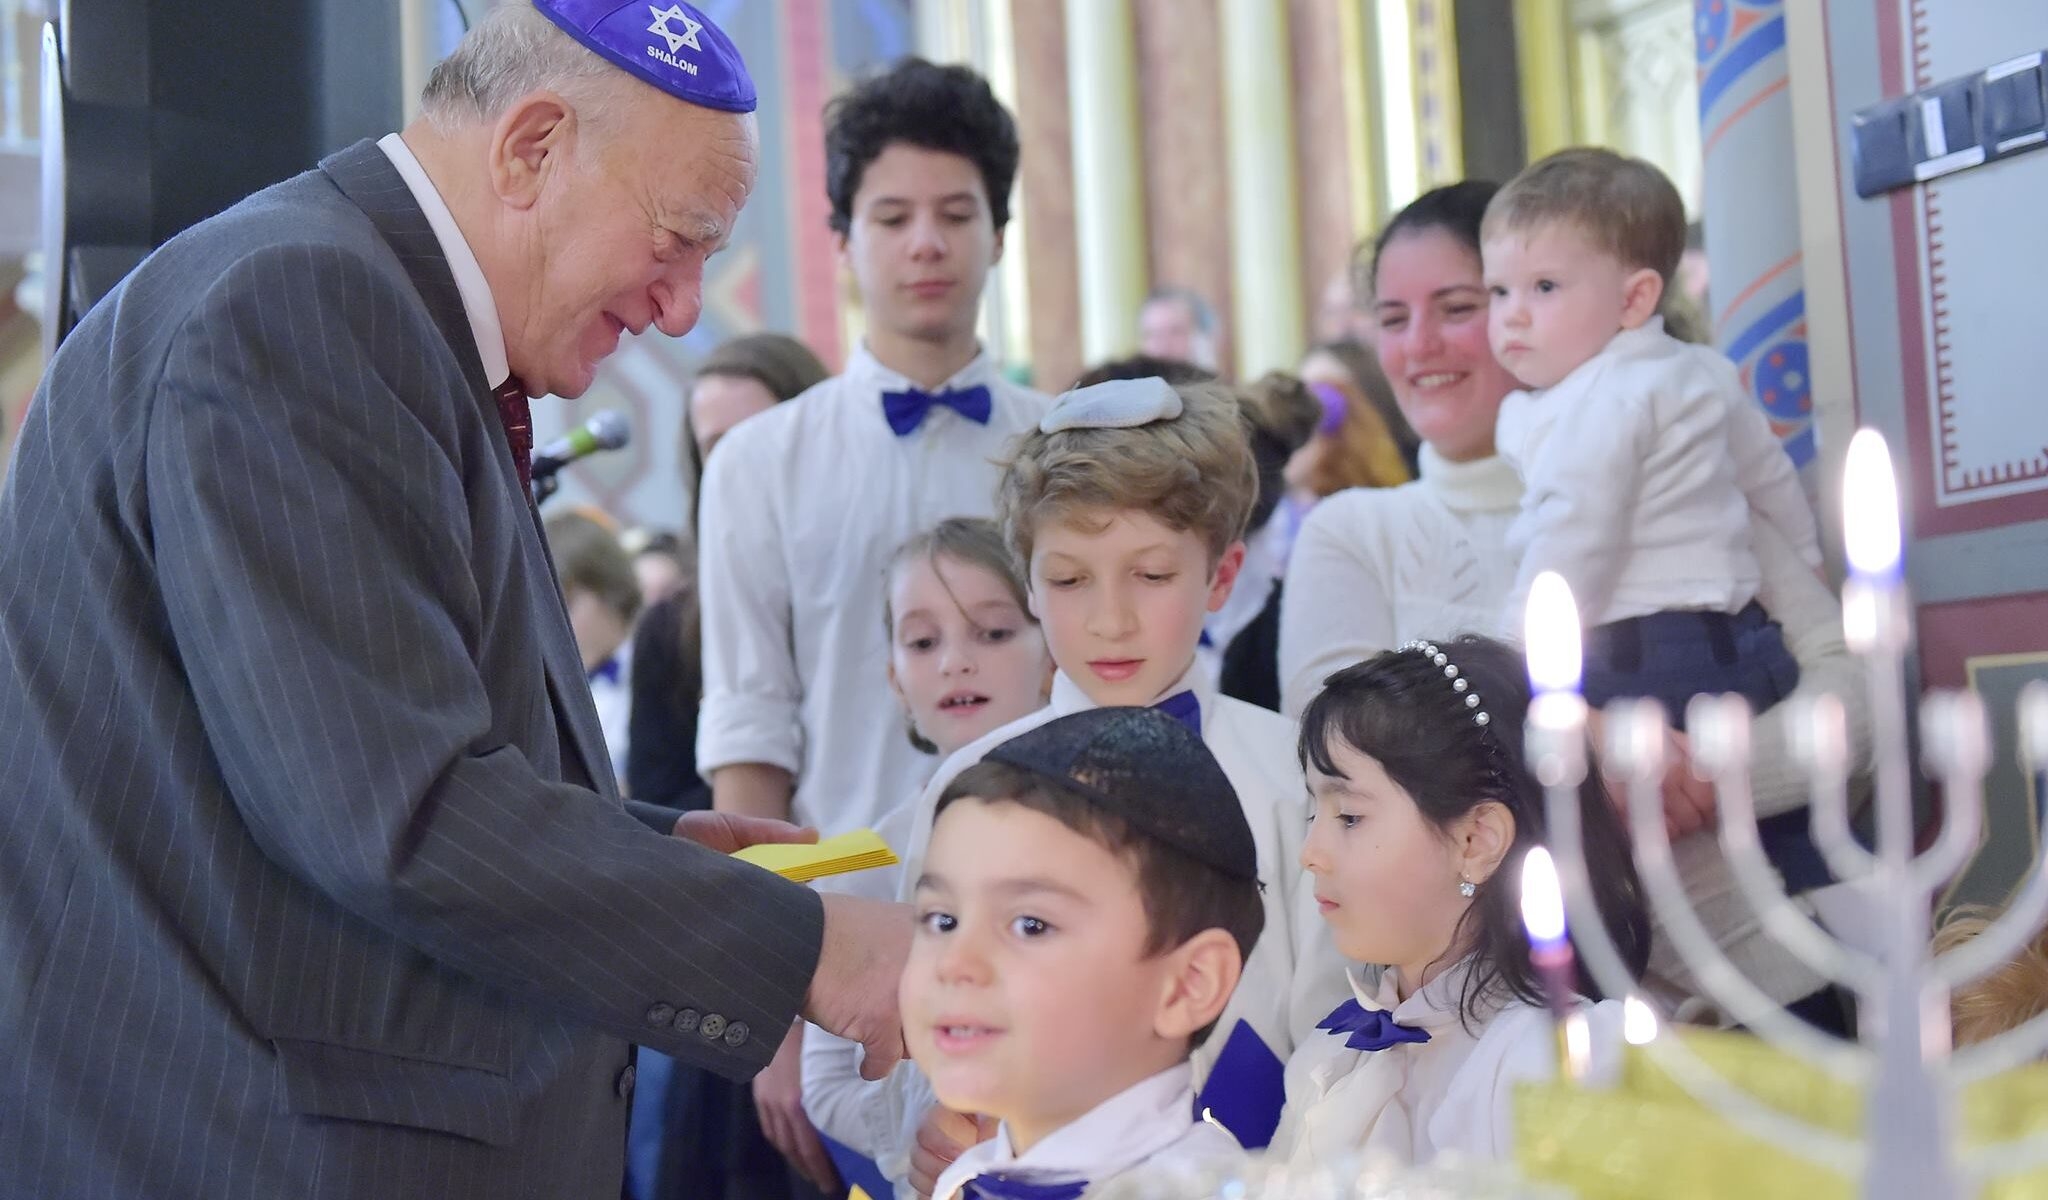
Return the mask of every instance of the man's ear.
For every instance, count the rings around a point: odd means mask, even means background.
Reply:
[[[1240,540],[1233,543],[1219,560],[1213,572],[1207,604],[1207,612],[1219,612],[1228,599],[1242,571],[1247,552],[1246,544]]]
[[[1217,1021],[1235,990],[1243,969],[1243,960],[1234,937],[1218,927],[1199,932],[1167,954],[1171,966],[1154,1017],[1154,1031],[1160,1038],[1171,1041],[1184,1039]]]
[[[567,162],[574,150],[579,128],[577,116],[566,100],[557,93],[542,89],[519,99],[501,116],[492,131],[489,167],[493,190],[502,202],[522,211],[536,203],[548,179]]]
[[[1622,314],[1622,324],[1625,329],[1639,328],[1659,311],[1664,290],[1664,281],[1660,272],[1643,267],[1631,273],[1624,283],[1624,306]]]

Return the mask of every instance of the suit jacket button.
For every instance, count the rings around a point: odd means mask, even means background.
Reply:
[[[727,1019],[718,1013],[711,1013],[703,1016],[699,1031],[707,1040],[718,1040],[725,1032],[728,1025]]]
[[[676,1032],[686,1034],[694,1031],[698,1026],[700,1019],[700,1014],[694,1008],[683,1008],[675,1013],[673,1020],[673,1027]]]
[[[668,1026],[676,1014],[675,1008],[667,1003],[657,1002],[648,1008],[645,1018],[649,1025],[658,1028]]]
[[[737,1049],[744,1045],[750,1032],[749,1027],[744,1021],[733,1021],[728,1025],[723,1038],[724,1043],[730,1048]]]
[[[630,1099],[633,1093],[636,1081],[636,1067],[629,1063],[618,1075],[616,1085],[616,1095],[623,1100]]]

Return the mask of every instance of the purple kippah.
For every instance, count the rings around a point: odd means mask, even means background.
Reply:
[[[693,104],[734,113],[748,113],[756,109],[756,90],[740,54],[728,36],[695,7],[675,0],[653,5],[645,0],[622,4],[615,0],[533,0],[537,9],[587,48],[668,94]]]
[[[1341,390],[1328,383],[1317,382],[1309,384],[1309,389],[1321,404],[1323,414],[1317,432],[1325,436],[1334,435],[1343,425],[1347,412],[1347,402]]]

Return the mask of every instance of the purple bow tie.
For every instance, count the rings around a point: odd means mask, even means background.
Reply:
[[[934,395],[915,388],[881,393],[885,417],[896,436],[904,438],[919,428],[933,407],[940,406],[951,408],[964,418],[978,424],[987,425],[992,413],[991,393],[985,385],[958,389],[949,389]]]
[[[990,1172],[976,1177],[965,1184],[961,1192],[962,1200],[1076,1200],[1083,1195],[1089,1185],[1087,1181],[1060,1183],[1035,1183]]]
[[[603,681],[617,686],[621,678],[621,666],[618,658],[614,655],[588,672],[589,683]]]
[[[1198,737],[1202,735],[1202,721],[1199,701],[1193,690],[1184,690],[1154,704],[1153,708],[1178,721]]]
[[[1365,1009],[1356,999],[1346,1001],[1330,1013],[1316,1028],[1336,1034],[1349,1034],[1345,1045],[1352,1050],[1377,1051],[1402,1043],[1426,1043],[1432,1040],[1428,1031],[1396,1023],[1388,1011],[1376,1009]]]

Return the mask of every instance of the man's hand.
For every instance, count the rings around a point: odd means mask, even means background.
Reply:
[[[996,1124],[992,1119],[953,1112],[941,1105],[932,1108],[918,1129],[909,1165],[909,1182],[920,1197],[929,1198],[934,1193],[938,1176],[970,1147],[993,1136]]]
[[[766,843],[817,843],[819,834],[815,829],[798,827],[785,821],[710,811],[693,811],[682,814],[673,828],[672,835],[694,841],[718,852],[728,854],[751,845]]]
[[[906,962],[913,925],[908,905],[828,893],[823,895],[824,923],[821,951],[802,1015],[826,1030],[862,1044],[866,1051],[860,1074],[870,1080],[883,1078],[905,1054],[897,997],[898,984]]]
[[[804,1022],[795,1022],[770,1064],[751,1082],[755,1103],[763,1133],[809,1183],[826,1194],[843,1194],[834,1165],[802,1105],[801,1056]]]

